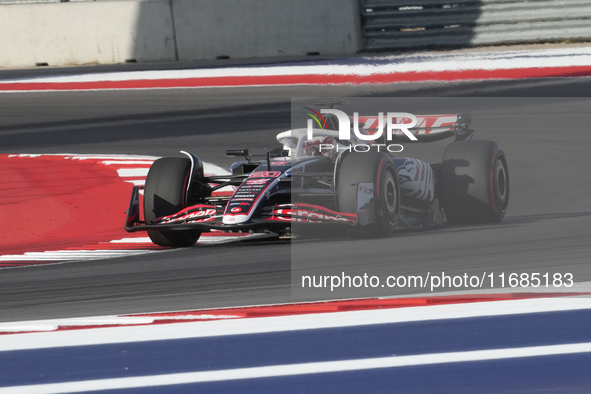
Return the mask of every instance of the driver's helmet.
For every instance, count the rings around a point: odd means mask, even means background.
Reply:
[[[316,137],[303,143],[303,151],[304,155],[309,156],[320,156],[331,157],[337,150],[337,140],[333,137]]]

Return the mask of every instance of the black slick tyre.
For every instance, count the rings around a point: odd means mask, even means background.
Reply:
[[[477,140],[456,142],[449,144],[445,150],[443,160],[440,167],[439,190],[439,199],[447,220],[454,224],[471,224],[500,222],[505,215],[509,201],[509,174],[506,157],[500,146],[494,141],[481,141]]]
[[[375,219],[374,223],[362,226],[363,230],[378,236],[390,235],[395,230],[400,208],[400,196],[396,168],[390,156],[380,152],[365,152],[361,153],[350,153],[342,157],[340,166],[338,170],[336,186],[338,211],[349,213],[357,213],[358,205],[358,183],[374,183],[371,215]]]
[[[152,224],[155,219],[164,216],[174,214],[187,207],[188,203],[185,198],[191,163],[188,158],[167,157],[156,160],[152,165],[147,176],[144,191],[144,216],[147,224]],[[173,231],[148,231],[149,237],[155,244],[166,247],[186,247],[195,244],[202,233],[190,230],[175,230]]]

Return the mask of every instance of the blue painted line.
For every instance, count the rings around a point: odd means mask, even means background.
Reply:
[[[587,342],[591,342],[591,332],[588,328],[591,321],[591,310],[576,311],[416,322],[330,329],[309,330],[264,334],[258,334],[89,346],[0,352],[0,364],[11,368],[0,368],[0,387],[24,385],[165,374],[299,363],[436,353]]]

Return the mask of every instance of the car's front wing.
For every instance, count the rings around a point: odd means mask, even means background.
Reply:
[[[134,185],[132,192],[124,229],[129,232],[148,231],[171,231],[192,230],[206,232],[214,230],[231,231],[269,230],[274,231],[291,227],[295,224],[332,224],[353,226],[357,224],[364,224],[367,220],[366,205],[357,214],[338,212],[318,205],[304,204],[281,204],[263,209],[258,217],[252,219],[245,223],[229,224],[222,223],[223,207],[212,205],[197,205],[186,208],[175,214],[156,219],[154,223],[149,224],[141,220],[139,197],[139,192],[143,187]]]

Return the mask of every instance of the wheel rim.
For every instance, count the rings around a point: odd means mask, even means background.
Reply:
[[[505,210],[507,205],[509,194],[508,172],[504,161],[501,157],[497,157],[495,164],[494,189],[497,205],[501,211]]]
[[[394,226],[397,220],[399,207],[398,202],[398,193],[396,181],[391,169],[386,169],[383,174],[382,181],[381,196],[383,213],[390,226]]]

